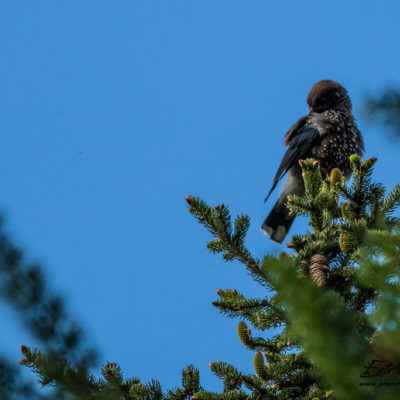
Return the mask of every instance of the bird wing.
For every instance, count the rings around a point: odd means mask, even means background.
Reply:
[[[288,148],[283,158],[276,174],[271,188],[267,196],[264,201],[265,203],[280,180],[294,164],[306,154],[315,140],[320,136],[318,129],[308,126],[303,125],[298,132],[291,132],[292,130],[288,131],[292,133],[291,135]]]

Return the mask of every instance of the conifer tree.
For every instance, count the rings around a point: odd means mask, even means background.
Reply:
[[[189,210],[210,232],[214,237],[207,245],[210,251],[221,254],[225,261],[237,260],[244,264],[253,278],[268,290],[265,299],[248,298],[235,290],[218,290],[219,299],[213,303],[224,314],[241,320],[238,324],[238,335],[242,343],[254,353],[254,373],[242,373],[232,366],[222,362],[212,363],[211,368],[224,382],[223,394],[201,392],[194,397],[200,399],[240,398],[247,399],[389,399],[398,394],[400,383],[400,371],[397,363],[400,359],[400,315],[398,311],[400,298],[399,274],[400,262],[399,246],[400,242],[398,219],[392,214],[400,202],[400,185],[385,196],[383,185],[371,182],[371,174],[376,158],[370,158],[363,162],[358,155],[352,155],[351,160],[353,168],[353,180],[348,184],[338,169],[334,169],[328,176],[322,177],[318,160],[300,160],[306,190],[304,196],[289,196],[288,204],[291,214],[308,216],[310,229],[302,235],[295,235],[287,245],[291,253],[281,253],[279,257],[267,256],[262,260],[252,257],[244,242],[250,219],[245,215],[240,215],[232,222],[227,206],[210,207],[201,199],[188,196]],[[253,337],[251,328],[267,332],[265,337]],[[269,329],[280,327],[279,335],[268,335]]]
[[[222,381],[222,392],[209,392],[201,387],[198,370],[190,364],[182,371],[182,387],[164,392],[156,380],[144,383],[137,378],[124,378],[117,363],[107,363],[101,371],[102,377],[98,378],[91,373],[88,357],[72,358],[64,345],[71,342],[71,349],[79,348],[79,340],[67,341],[59,348],[49,346],[42,351],[22,345],[22,363],[38,375],[43,385],[55,385],[57,398],[86,399],[120,399],[155,400],[216,399],[393,399],[399,392],[400,378],[396,363],[400,358],[400,326],[399,299],[400,237],[399,220],[393,214],[400,203],[400,185],[386,194],[382,185],[372,182],[371,178],[375,157],[362,162],[359,156],[353,154],[351,161],[353,168],[353,179],[348,183],[337,168],[323,177],[317,160],[301,160],[306,194],[287,198],[291,213],[308,217],[310,227],[303,235],[294,235],[287,245],[289,250],[276,257],[269,255],[261,260],[253,257],[245,244],[245,237],[250,224],[249,216],[241,214],[232,221],[228,207],[222,204],[212,208],[201,199],[187,196],[189,211],[214,236],[206,246],[211,252],[221,254],[225,261],[239,260],[254,280],[265,288],[265,296],[261,298],[247,297],[234,289],[217,290],[218,299],[212,304],[224,315],[238,319],[237,335],[244,346],[254,353],[254,366],[243,366],[239,369],[223,361],[210,362],[210,368]],[[0,250],[3,272],[13,270],[14,275],[39,276],[32,273],[8,241]],[[36,307],[49,308],[45,286],[31,283],[24,290],[24,296],[13,296],[22,299],[35,293],[38,299]],[[51,338],[70,337],[54,325]],[[272,328],[278,328],[279,333],[271,334]],[[53,323],[57,318],[47,318]]]

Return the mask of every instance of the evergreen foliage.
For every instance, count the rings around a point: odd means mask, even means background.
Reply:
[[[310,228],[302,235],[295,235],[287,245],[290,250],[276,257],[269,255],[261,259],[253,257],[244,242],[250,223],[248,215],[239,215],[233,220],[226,205],[211,207],[201,199],[187,196],[189,211],[213,236],[207,247],[212,253],[220,253],[225,261],[237,260],[243,264],[252,278],[266,289],[264,298],[249,298],[235,289],[217,290],[218,299],[212,304],[225,316],[239,319],[237,334],[243,345],[255,354],[253,366],[247,366],[244,372],[223,361],[210,362],[210,370],[223,381],[221,393],[205,391],[200,384],[199,371],[191,365],[182,370],[182,386],[164,393],[156,380],[144,383],[137,378],[124,378],[118,364],[108,362],[101,370],[101,378],[95,377],[90,371],[93,353],[85,348],[80,330],[68,319],[60,301],[48,292],[39,267],[26,265],[20,253],[4,235],[0,243],[0,271],[3,275],[3,292],[21,310],[28,311],[27,323],[35,337],[44,343],[43,351],[23,346],[20,364],[29,367],[39,378],[42,385],[55,387],[51,398],[72,399],[202,400],[299,399],[394,399],[400,387],[400,372],[396,365],[400,357],[400,324],[399,301],[400,235],[399,220],[393,214],[400,203],[400,185],[386,195],[383,186],[371,181],[374,157],[362,162],[359,156],[352,155],[353,179],[348,183],[337,168],[329,174],[321,170],[317,160],[301,160],[305,189],[305,196],[289,196],[287,204],[292,214],[307,216]],[[10,393],[19,393],[23,399],[25,386],[16,387],[11,379],[3,385],[0,392],[5,400],[11,399]],[[9,365],[0,363],[0,371],[10,371]],[[45,399],[44,395],[31,398]]]
[[[217,290],[219,300],[213,303],[223,314],[241,319],[238,326],[238,336],[244,345],[255,352],[253,374],[239,375],[237,393],[245,386],[247,399],[318,399],[329,398],[346,399],[393,398],[398,391],[393,380],[395,376],[369,377],[372,370],[365,367],[374,360],[386,360],[392,366],[399,359],[400,345],[398,304],[399,300],[399,269],[400,265],[398,219],[392,215],[400,200],[400,189],[398,185],[385,196],[383,185],[370,181],[375,157],[362,162],[359,156],[354,155],[350,158],[353,168],[353,178],[348,184],[339,170],[335,169],[329,174],[321,173],[318,160],[300,160],[306,190],[304,196],[289,196],[288,204],[291,214],[308,216],[310,229],[302,235],[295,235],[287,245],[292,253],[283,253],[278,257],[267,256],[261,261],[253,258],[244,244],[245,231],[249,225],[249,219],[243,215],[236,218],[233,229],[227,206],[210,207],[200,199],[188,196],[189,210],[215,237],[206,245],[213,253],[222,253],[223,258],[228,261],[235,259],[243,263],[255,280],[270,290],[264,299],[247,298],[235,290]],[[258,330],[267,331],[266,337],[253,338],[249,325]],[[279,335],[268,334],[268,329],[280,327]],[[227,378],[219,373],[224,382]],[[227,377],[232,372],[226,370]]]
[[[388,127],[392,130],[394,134],[398,136],[400,133],[400,90],[397,88],[388,88],[380,94],[376,96],[372,97],[366,102],[365,107],[366,114],[373,119],[378,121],[382,123]]]

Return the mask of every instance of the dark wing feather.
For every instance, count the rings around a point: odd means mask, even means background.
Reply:
[[[293,135],[289,143],[289,146],[282,160],[275,177],[271,188],[267,196],[264,201],[265,203],[272,192],[275,188],[277,184],[280,180],[295,163],[307,153],[311,146],[314,141],[320,136],[318,130],[314,128],[308,127],[304,127],[297,133]]]

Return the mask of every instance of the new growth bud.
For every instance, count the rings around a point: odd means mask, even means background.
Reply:
[[[298,161],[301,168],[304,168],[306,165],[307,164],[305,160],[302,159],[298,159],[300,160]]]
[[[214,208],[218,211],[222,211],[223,207],[224,209],[224,204],[220,204],[218,205]]]
[[[352,154],[350,157],[350,161],[354,166],[358,168],[359,167],[361,166],[361,157],[357,154]]]
[[[29,352],[29,348],[25,345],[21,345],[21,353],[25,356],[27,356]]]
[[[192,196],[188,194],[187,196],[186,194],[186,202],[190,205],[191,205],[193,198],[193,196]]]
[[[363,166],[367,169],[369,169],[376,163],[377,159],[378,158],[372,157],[368,158],[363,164]]]

